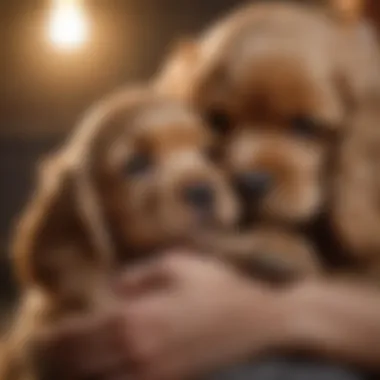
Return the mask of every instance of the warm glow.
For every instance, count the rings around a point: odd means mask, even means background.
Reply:
[[[71,0],[56,0],[52,10],[52,13],[50,21],[50,39],[57,47],[64,48],[72,48],[77,47],[85,42],[88,32],[88,28],[87,21],[83,12],[83,10],[79,1]]]

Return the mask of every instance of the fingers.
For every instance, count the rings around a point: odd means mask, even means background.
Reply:
[[[106,373],[110,370],[121,367],[126,360],[126,354],[124,348],[124,343],[121,338],[122,331],[118,326],[108,325],[110,324],[101,327],[100,331],[94,333],[87,337],[77,344],[77,352],[73,349],[72,356],[73,359],[72,364],[77,369],[79,374],[83,374],[87,376],[92,375],[97,375],[101,373]]]
[[[158,260],[155,260],[148,263],[134,267],[121,275],[117,280],[114,286],[116,293],[122,296],[138,295],[145,292],[162,287],[168,280],[170,276],[164,263]]]
[[[120,295],[136,295],[148,292],[146,291],[160,289],[170,284],[171,280],[175,277],[183,261],[189,261],[189,256],[193,256],[192,252],[181,249],[168,251],[163,255],[148,262],[134,267],[123,273],[116,282],[115,287],[116,292]]]
[[[76,376],[89,376],[94,374],[105,373],[110,370],[122,366],[126,360],[126,356],[121,336],[122,334],[123,323],[121,315],[109,315],[104,314],[98,316],[70,318],[53,329],[47,329],[40,334],[38,338],[38,346],[41,347],[39,360],[51,363],[51,371],[58,373],[63,371],[72,373]]]
[[[54,347],[58,346],[67,349],[75,349],[76,344],[83,342],[82,343],[90,345],[92,344],[91,340],[102,340],[114,330],[119,328],[121,321],[121,316],[116,313],[101,313],[88,316],[74,316],[66,319],[53,327],[54,328],[48,327],[42,330],[38,335],[38,340],[43,344]]]

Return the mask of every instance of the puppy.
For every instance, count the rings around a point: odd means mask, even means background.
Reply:
[[[379,54],[376,38],[370,26],[361,16],[363,8],[359,0],[327,2],[326,6],[277,1],[257,3],[243,8],[219,22],[194,42],[187,41],[176,50],[158,77],[157,86],[159,90],[186,99],[197,107],[214,129],[226,137],[226,165],[253,216],[253,224],[261,223],[291,228],[314,244],[329,268],[358,272],[368,277],[372,271],[378,278],[380,258],[379,210],[376,199],[379,193],[379,186],[375,173],[379,160],[380,134],[377,127],[380,109]],[[177,80],[179,76],[185,79],[178,85]]]
[[[192,110],[178,102],[156,95],[149,88],[135,88],[112,95],[90,110],[66,144],[42,165],[37,188],[17,228],[14,249],[16,271],[23,286],[23,298],[15,325],[9,337],[3,372],[4,378],[44,378],[46,369],[40,363],[32,364],[38,349],[34,340],[43,325],[53,323],[71,313],[81,313],[112,304],[112,296],[108,286],[108,279],[122,264],[145,259],[157,251],[183,242],[199,229],[226,228],[233,224],[238,215],[238,205],[223,172],[211,160],[215,138]]]
[[[6,379],[43,378],[58,375],[47,361],[39,357],[38,335],[44,326],[55,323],[69,314],[89,312],[98,308],[112,307],[114,301],[109,286],[109,279],[122,264],[131,265],[137,260],[144,260],[163,249],[186,244],[218,255],[218,244],[202,247],[200,237],[205,231],[228,230],[234,226],[239,216],[239,204],[223,170],[214,163],[214,153],[219,140],[192,109],[180,102],[154,93],[151,89],[142,87],[122,91],[105,99],[91,109],[62,148],[44,162],[41,169],[37,188],[16,229],[14,251],[16,272],[23,287],[20,309],[8,339],[3,359],[2,373]],[[259,254],[255,268],[266,280],[270,280],[271,270],[260,264]],[[224,258],[236,265],[242,264],[247,258],[231,256]],[[60,374],[64,380],[69,374]]]

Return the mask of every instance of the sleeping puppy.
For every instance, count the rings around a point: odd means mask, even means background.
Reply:
[[[347,265],[350,271],[357,271],[369,277],[371,271],[376,276],[380,276],[380,246],[378,194],[380,189],[376,173],[379,161],[380,132],[378,128],[380,107],[379,56],[376,38],[369,24],[361,18],[361,1],[329,1],[326,7],[290,2],[275,1],[258,3],[245,7],[222,20],[201,36],[197,42],[187,41],[178,48],[160,74],[157,83],[158,90],[186,99],[196,106],[214,128],[226,138],[226,164],[229,171],[253,215],[253,225],[262,222],[292,228],[318,245],[318,253],[327,253],[326,263],[332,267]],[[188,80],[177,81],[180,76]],[[326,238],[329,231],[331,239]]]
[[[218,255],[218,246],[203,246],[197,236],[209,231],[224,231],[233,228],[239,216],[239,204],[223,170],[214,163],[214,156],[219,140],[192,109],[178,101],[156,94],[149,88],[136,88],[119,92],[105,99],[91,109],[62,148],[42,164],[37,188],[16,230],[14,250],[16,272],[23,287],[20,309],[8,340],[1,370],[4,378],[12,379],[60,377],[67,380],[68,374],[57,374],[43,354],[39,355],[38,336],[44,325],[57,322],[69,314],[90,312],[99,308],[111,308],[115,300],[109,286],[109,280],[122,265],[132,265],[135,261],[145,260],[162,250],[179,245],[186,245]],[[260,265],[259,254],[255,268],[267,280],[271,281],[270,266]],[[224,258],[240,268],[248,258],[231,256]]]
[[[16,271],[23,286],[23,297],[17,321],[10,334],[3,371],[4,379],[21,379],[30,377],[43,378],[45,369],[39,362],[33,373],[31,360],[38,351],[34,344],[34,338],[43,326],[69,314],[111,307],[113,300],[107,280],[122,264],[145,259],[159,250],[180,244],[199,229],[226,228],[233,224],[238,215],[238,205],[221,169],[214,164],[211,159],[215,138],[192,110],[178,102],[155,95],[148,88],[137,88],[120,92],[107,98],[91,109],[67,143],[42,165],[38,186],[17,228],[14,250]]]

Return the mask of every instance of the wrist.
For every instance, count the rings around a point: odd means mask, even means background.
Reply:
[[[292,349],[297,335],[297,330],[292,319],[292,311],[287,302],[287,298],[284,293],[268,288],[264,288],[260,289],[260,297],[258,297],[257,286],[251,290],[251,294],[248,313],[249,317],[247,322],[249,325],[246,330],[250,335],[250,339],[253,344],[261,353],[274,352],[285,349]]]
[[[321,315],[320,311],[323,306],[319,301],[320,297],[313,283],[302,283],[289,290],[285,291],[278,295],[278,300],[282,323],[282,327],[283,331],[282,336],[282,347],[287,350],[305,350],[312,351],[317,350],[327,332],[328,335],[327,327]]]
[[[246,330],[253,333],[251,338],[257,345],[257,335],[259,331],[262,338],[261,345],[263,352],[291,351],[292,352],[310,346],[315,338],[316,332],[318,326],[314,326],[316,310],[311,310],[308,306],[308,302],[298,290],[298,287],[283,291],[268,288],[262,290],[262,302],[258,302],[257,295],[250,298],[254,301],[250,303],[251,328]],[[258,325],[252,327],[252,323],[257,323]]]

